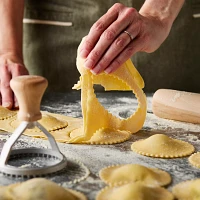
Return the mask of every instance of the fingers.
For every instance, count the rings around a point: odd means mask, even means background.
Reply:
[[[107,67],[116,56],[117,55],[127,46],[130,41],[130,40],[123,32],[111,45],[106,52],[102,57],[100,60],[92,70],[91,70],[93,74],[97,74],[102,72],[103,70],[107,68]]]
[[[138,34],[139,30],[136,25],[133,26],[128,28],[120,34],[110,46],[105,53],[101,58],[100,60],[92,70],[93,73],[96,74],[100,73],[106,69],[111,63],[125,48]]]
[[[13,93],[12,89],[10,87],[10,80],[15,77],[18,76],[28,74],[28,72],[24,66],[19,64],[13,63],[12,64],[8,64],[1,66],[0,67],[0,87],[2,106],[7,108],[10,109],[14,108],[18,108],[18,103],[16,98]]]
[[[134,8],[130,8],[126,7],[118,3],[111,7],[105,15],[100,18],[93,26],[90,31],[83,44],[80,51],[81,51],[80,55],[83,57],[86,57],[85,63],[85,67],[91,70],[92,73],[96,74],[100,73],[108,67],[126,47],[132,40],[134,38],[138,36],[140,30],[141,22],[140,16],[138,12]],[[114,68],[110,68],[106,71],[108,71]],[[128,33],[123,31],[128,31]]]
[[[117,19],[119,11],[121,8],[121,4],[116,4],[111,8],[109,9],[107,13],[100,18],[91,28],[87,37],[84,42],[81,49],[80,50],[80,55],[84,58],[86,58],[90,52],[94,47],[98,41],[102,33]]]
[[[144,43],[142,42],[142,38],[138,38],[134,40],[128,45],[127,46],[119,55],[118,57],[114,59],[110,65],[105,70],[106,74],[107,72],[108,74],[113,72],[118,68],[125,62],[134,54],[140,50],[142,47],[143,49]]]
[[[28,72],[24,66],[19,64],[13,64],[12,69],[12,78],[14,78],[18,76],[25,75],[29,74],[28,73]],[[19,108],[19,105],[15,95],[13,93],[13,107],[15,108]]]
[[[13,99],[13,95],[12,91],[10,87],[10,81],[12,77],[10,73],[8,73],[8,66],[4,65],[6,66],[2,66],[0,67],[1,71],[0,69],[1,81],[0,87],[2,102],[2,106],[7,108],[10,109],[12,108],[14,103]]]
[[[132,17],[133,8],[127,8],[121,4],[115,4],[112,8],[93,25],[80,51],[80,55],[83,57],[87,57],[87,59],[85,65],[87,68],[92,69],[96,63],[101,57],[106,50],[118,35],[131,23]]]

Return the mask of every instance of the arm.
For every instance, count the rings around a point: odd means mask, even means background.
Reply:
[[[21,75],[28,74],[28,73],[23,63],[22,46],[22,25],[24,5],[24,0],[17,0],[17,2],[14,0],[0,0],[0,11],[1,15],[0,22],[0,88],[1,100],[2,106],[6,107],[10,109],[13,107],[18,107],[17,102],[10,87],[10,81],[13,77]]]
[[[167,37],[174,21],[180,10],[185,0],[146,0],[139,12],[132,8],[125,7],[124,5],[118,3],[111,7],[106,14],[101,17],[91,28],[81,49],[81,57],[86,58],[85,63],[85,67],[91,70],[95,74],[101,73],[103,71],[110,74],[123,64],[130,57],[137,52],[141,51],[150,53],[158,49]],[[129,34],[123,32],[127,30]]]
[[[157,46],[153,44],[152,43],[152,47],[148,46],[146,50],[145,48],[145,52],[150,52],[148,53],[155,51],[162,43],[167,37],[170,31],[173,24],[173,23],[182,7],[184,0],[147,0],[140,10],[139,13],[144,17],[151,20],[151,19],[157,21],[157,24],[161,26],[156,29],[159,30],[160,28],[159,34],[153,34],[158,37],[153,39],[156,40],[158,40],[158,42]]]

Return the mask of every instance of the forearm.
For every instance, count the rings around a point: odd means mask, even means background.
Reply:
[[[1,0],[0,3],[0,11],[1,15],[0,22],[0,55],[9,53],[14,54],[19,57],[22,58],[22,25],[24,6],[24,0]]]
[[[146,0],[139,12],[141,15],[145,16],[154,17],[161,21],[164,26],[167,26],[170,31],[170,29],[174,21],[182,7],[184,2],[184,0]]]

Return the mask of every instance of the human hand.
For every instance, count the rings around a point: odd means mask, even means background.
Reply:
[[[14,108],[18,108],[18,103],[15,96],[14,95],[11,88],[10,87],[10,80],[15,77],[18,76],[23,75],[27,75],[28,73],[28,72],[23,63],[22,59],[20,59],[16,56],[11,54],[2,54],[4,55],[0,55],[0,98],[1,102],[0,102],[2,106],[7,108],[10,109]]]
[[[109,9],[107,13],[100,18],[91,28],[88,35],[86,37],[82,46],[80,50],[80,55],[84,58],[86,58],[85,63],[85,67],[91,70],[92,73],[97,74],[101,73],[103,70],[107,73],[111,73],[119,67],[128,59],[137,52],[152,52],[159,48],[159,47],[168,35],[172,24],[165,23],[161,15],[161,18],[143,13],[139,13],[133,8],[129,8],[119,3],[117,3]],[[123,31],[127,31],[126,33]]]

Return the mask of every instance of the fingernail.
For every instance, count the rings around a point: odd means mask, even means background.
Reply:
[[[13,105],[9,102],[4,102],[3,101],[2,106],[6,108],[11,108],[12,106]]]
[[[15,102],[14,106],[15,108],[19,108],[19,106],[18,102]]]
[[[94,62],[93,61],[89,59],[90,60],[86,60],[85,65],[86,68],[91,69],[93,68]]]
[[[92,73],[96,75],[99,74],[100,70],[101,72],[101,66],[99,65],[95,66],[91,71]]]
[[[112,71],[112,69],[111,68],[107,68],[104,70],[106,74],[110,74]]]
[[[97,73],[93,70],[91,70],[92,74],[97,75],[99,73]]]
[[[86,58],[89,52],[86,50],[82,50],[80,51],[80,55],[82,58]]]

